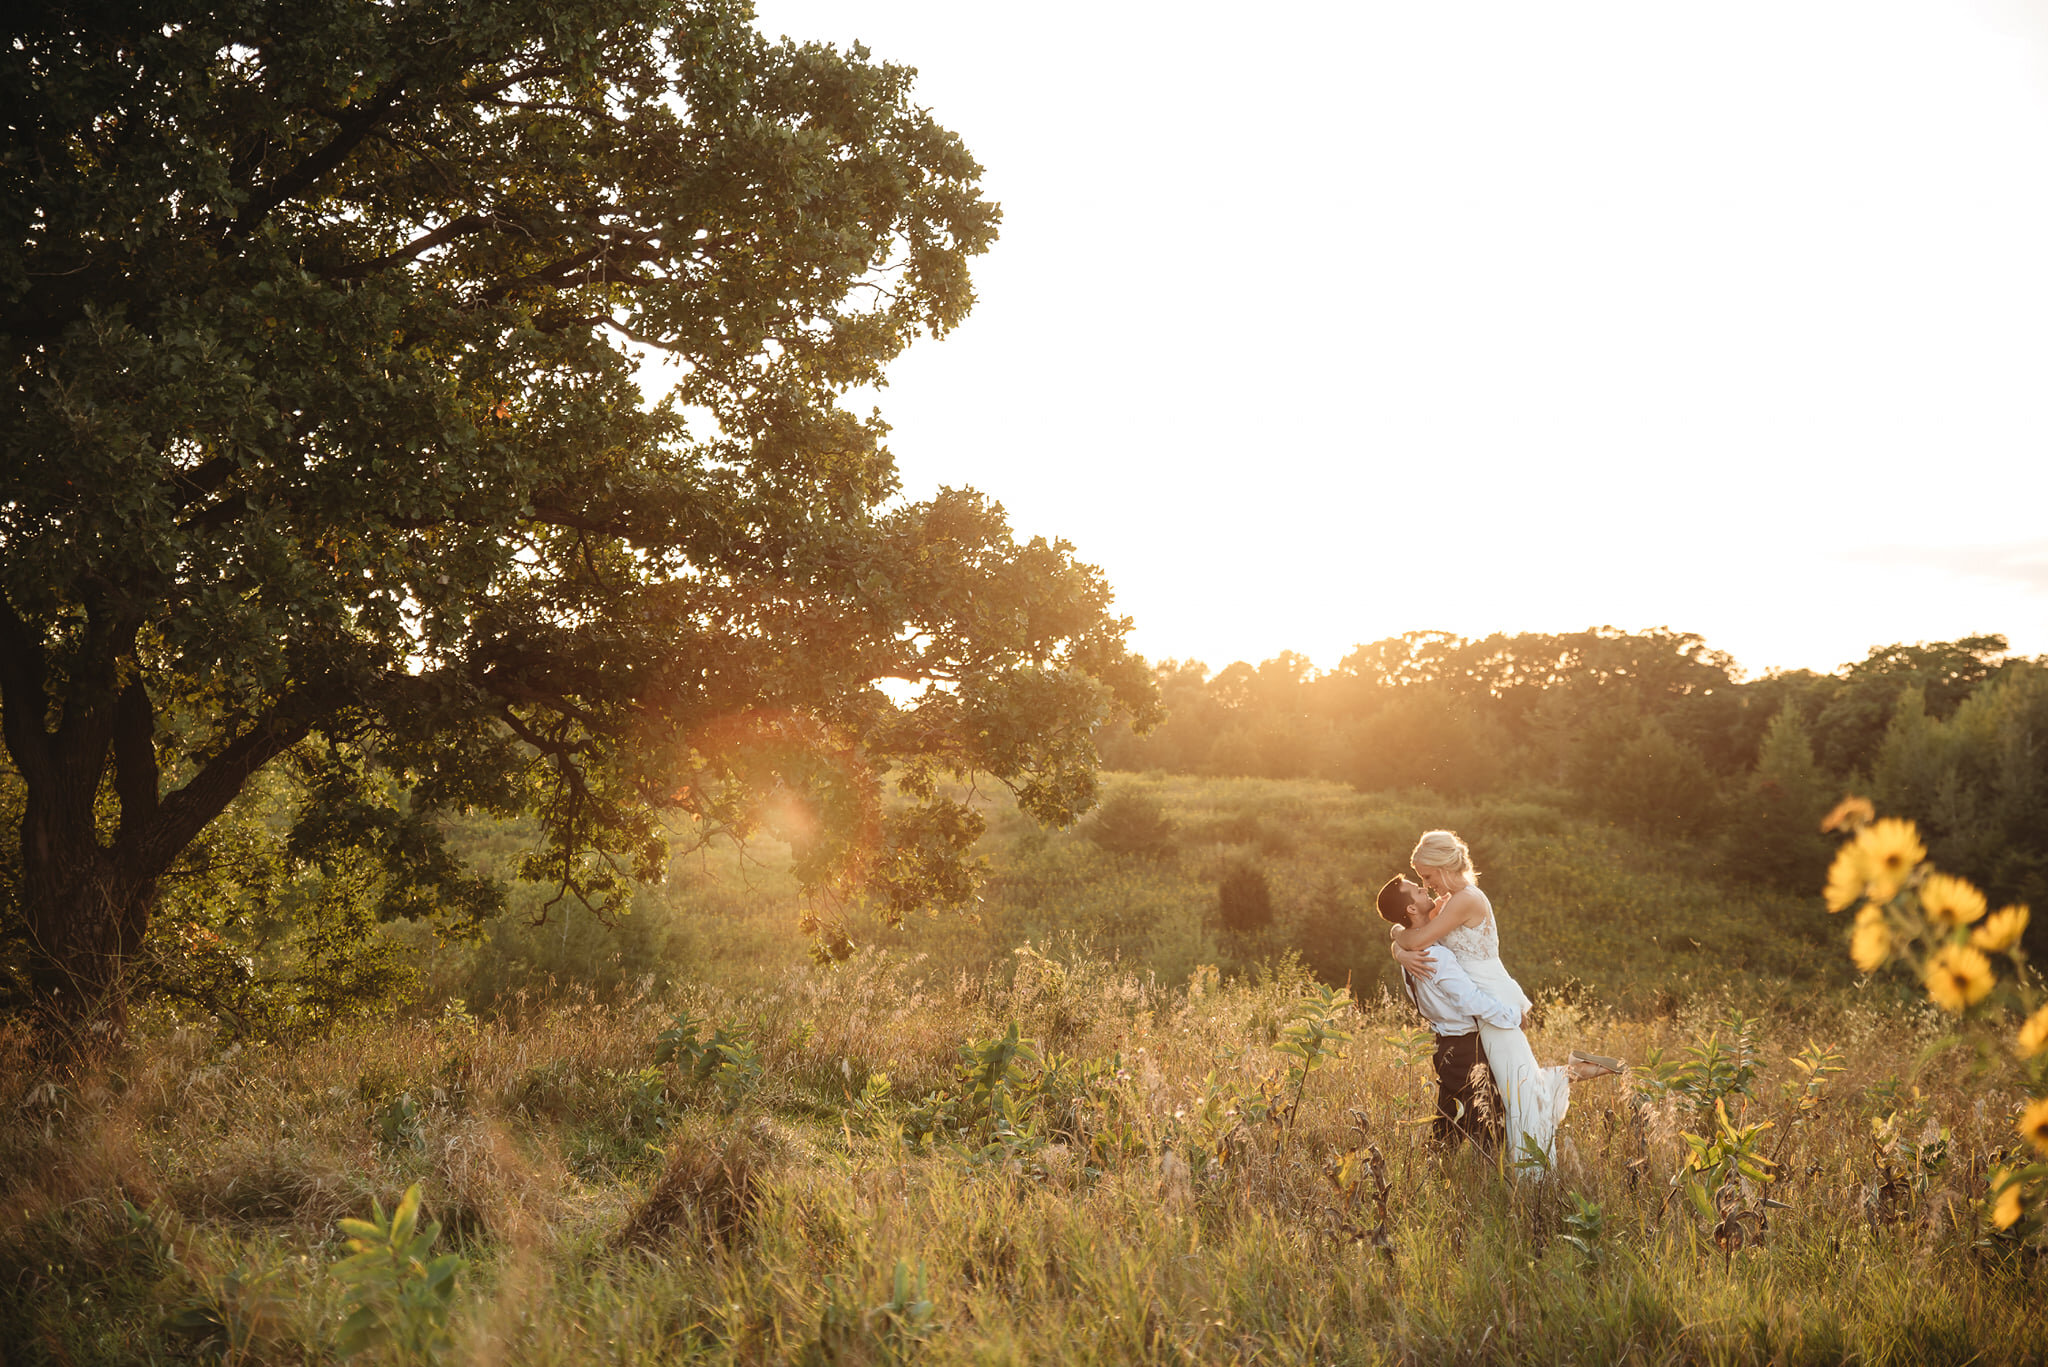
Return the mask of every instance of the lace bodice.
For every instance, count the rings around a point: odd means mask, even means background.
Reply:
[[[1489,906],[1485,919],[1478,926],[1458,928],[1445,934],[1440,942],[1462,961],[1499,960],[1499,941],[1497,928],[1493,914]]]

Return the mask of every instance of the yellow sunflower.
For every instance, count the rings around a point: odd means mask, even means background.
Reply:
[[[2009,1228],[2018,1221],[2022,1212],[2020,1197],[2020,1182],[2008,1181],[1999,1194],[1992,1215],[1993,1224],[2001,1230]],[[2006,1179],[2007,1173],[2002,1170],[1994,1180],[1994,1185]]]
[[[1851,843],[1841,846],[1830,869],[1825,892],[1826,905],[1830,913],[1840,912],[1856,902],[1862,895],[1868,879],[1866,864],[1862,852],[1856,844]]]
[[[1986,909],[1985,895],[1964,879],[1944,873],[1934,872],[1928,874],[1920,886],[1920,898],[1923,910],[1931,922],[1945,926],[1959,926],[1973,923],[1983,916]]]
[[[2023,904],[2005,907],[1991,916],[1972,933],[1971,944],[1989,953],[1998,953],[2009,949],[2019,941],[2029,922],[2029,908]]]
[[[1835,806],[1823,821],[1821,828],[1824,833],[1838,830],[1851,831],[1859,829],[1875,818],[1874,807],[1868,799],[1850,794]]]
[[[1946,1010],[1956,1013],[1981,1000],[1991,991],[1993,976],[1989,960],[1978,949],[1952,944],[1942,947],[1928,962],[1924,982],[1931,998]]]
[[[1889,959],[1893,946],[1893,938],[1881,908],[1873,905],[1867,905],[1859,911],[1852,937],[1851,954],[1859,970],[1865,973],[1873,972]]]
[[[2044,1154],[2048,1154],[2048,1096],[2034,1101],[2020,1116],[2016,1128],[2027,1141]]]
[[[1926,850],[1912,822],[1897,818],[1886,818],[1864,827],[1858,834],[1855,842],[1863,856],[1871,899],[1881,902],[1889,901],[1913,869],[1926,858]]]
[[[2022,1026],[2018,1034],[2017,1044],[2021,1057],[2032,1057],[2048,1045],[2048,1005],[2044,1005],[2033,1013]]]

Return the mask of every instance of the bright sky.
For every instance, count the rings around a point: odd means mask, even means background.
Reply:
[[[902,357],[877,395],[910,494],[969,484],[1002,501],[1020,533],[1065,537],[1106,572],[1147,656],[1256,661],[1292,648],[1330,667],[1356,643],[1418,628],[1462,632],[1666,626],[1698,632],[1746,666],[1835,668],[1876,644],[2001,631],[2025,654],[2048,646],[2048,0],[1556,0],[1363,0],[1271,6],[1059,0],[1007,7],[920,0],[756,0],[765,33],[848,43],[919,69],[918,98],[973,149],[1005,214],[1001,240],[977,269],[977,310],[959,331]]]

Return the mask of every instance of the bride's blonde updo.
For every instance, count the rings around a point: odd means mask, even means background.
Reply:
[[[1431,830],[1423,834],[1412,852],[1411,862],[1414,866],[1441,869],[1460,875],[1470,882],[1476,882],[1480,875],[1473,866],[1468,846],[1455,832],[1448,830]]]

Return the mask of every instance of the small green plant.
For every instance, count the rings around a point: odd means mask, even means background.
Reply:
[[[1519,1170],[1548,1174],[1553,1166],[1551,1154],[1529,1133],[1523,1132],[1518,1136],[1515,1146],[1516,1153],[1513,1159],[1513,1167]]]
[[[1774,1162],[1761,1154],[1762,1134],[1773,1126],[1769,1120],[1737,1125],[1729,1119],[1724,1098],[1714,1102],[1714,1125],[1711,1135],[1681,1134],[1689,1149],[1688,1160],[1676,1179],[1702,1218],[1713,1222],[1711,1235],[1728,1257],[1739,1247],[1761,1243],[1768,1228],[1768,1210],[1786,1208],[1784,1203],[1760,1195],[1757,1189],[1773,1180]]]
[[[1655,1095],[1677,1095],[1692,1105],[1703,1120],[1728,1098],[1750,1096],[1755,1080],[1762,1068],[1755,1039],[1761,1022],[1732,1010],[1702,1042],[1687,1047],[1684,1060],[1666,1060],[1661,1050],[1651,1050],[1639,1074],[1641,1087]]]
[[[228,1367],[271,1360],[271,1349],[290,1310],[280,1267],[241,1263],[221,1273],[197,1274],[195,1292],[178,1302],[164,1322],[165,1327],[186,1340],[195,1354]]]
[[[389,1150],[421,1150],[425,1143],[423,1110],[408,1093],[400,1093],[373,1111],[367,1123],[371,1133],[380,1147]]]
[[[1787,1060],[1804,1082],[1788,1082],[1784,1088],[1787,1098],[1795,1102],[1793,1124],[1797,1125],[1811,1119],[1831,1076],[1844,1071],[1842,1054],[1809,1041],[1802,1053]]]
[[[1284,1127],[1291,1129],[1304,1095],[1309,1076],[1338,1054],[1338,1047],[1353,1038],[1343,1027],[1341,1018],[1352,1008],[1348,990],[1325,987],[1298,1003],[1275,1048],[1295,1061],[1289,1067],[1286,1080],[1294,1089],[1293,1098],[1279,1118]]]
[[[759,1085],[765,1070],[755,1044],[745,1037],[720,1028],[706,1046],[706,1055],[714,1060],[708,1075],[719,1092],[727,1110],[732,1110]]]
[[[967,1101],[979,1107],[991,1106],[999,1095],[1012,1094],[1031,1086],[1024,1069],[1042,1061],[1036,1040],[1021,1038],[1017,1021],[1010,1021],[1006,1034],[986,1040],[965,1042],[959,1050],[961,1076]]]
[[[709,1039],[699,1039],[703,1024],[692,1019],[686,1009],[675,1017],[669,1027],[657,1034],[653,1061],[657,1066],[673,1063],[689,1082],[712,1085],[718,1090],[726,1110],[733,1110],[758,1086],[764,1070],[755,1044],[734,1026],[717,1026]]]
[[[1600,1265],[1606,1255],[1604,1217],[1600,1203],[1590,1201],[1575,1192],[1567,1194],[1572,1208],[1563,1215],[1564,1232],[1559,1236],[1561,1241],[1573,1249],[1579,1260],[1582,1270],[1592,1271]]]
[[[1045,1071],[1037,1041],[1021,1037],[1017,1022],[1011,1021],[1005,1035],[964,1043],[959,1050],[962,1092],[960,1117],[966,1128],[984,1141],[980,1152],[983,1157],[1021,1159],[1043,1147],[1045,1142],[1035,1123],[1034,1106]]]
[[[1714,1105],[1714,1125],[1709,1135],[1681,1134],[1690,1151],[1682,1177],[1685,1181],[1700,1188],[1700,1196],[1742,1176],[1761,1183],[1772,1180],[1768,1170],[1774,1164],[1761,1153],[1761,1135],[1773,1125],[1768,1119],[1739,1126],[1730,1120],[1724,1101],[1717,1099]]]
[[[373,1198],[371,1220],[339,1220],[349,1254],[330,1270],[348,1288],[343,1299],[348,1311],[334,1346],[337,1356],[346,1359],[373,1348],[388,1347],[402,1364],[432,1364],[449,1345],[448,1322],[453,1294],[464,1260],[452,1253],[429,1258],[430,1250],[442,1231],[437,1221],[421,1222],[421,1187],[415,1182],[388,1217]]]
[[[699,1038],[702,1025],[691,1018],[690,1012],[686,1009],[677,1013],[668,1027],[658,1033],[655,1040],[654,1061],[655,1065],[665,1065],[673,1062],[682,1072],[689,1073],[694,1069],[701,1049]]]
[[[888,1072],[878,1072],[868,1075],[858,1094],[849,1091],[845,1117],[848,1127],[864,1133],[871,1133],[882,1127],[892,1093],[892,1083]]]
[[[1018,1024],[1012,1020],[1004,1034],[981,1040],[968,1039],[958,1048],[958,1096],[946,1090],[933,1091],[904,1111],[903,1136],[915,1143],[944,1139],[971,1140],[970,1151],[983,1156],[1019,1156],[1043,1146],[1034,1113],[1041,1099],[1040,1086],[1052,1071],[1045,1065],[1036,1040],[1022,1038]]]
[[[958,1098],[943,1091],[929,1093],[921,1100],[910,1105],[904,1112],[902,1124],[905,1139],[914,1144],[925,1144],[943,1139],[954,1131],[960,1123]]]
[[[978,1156],[985,1159],[1022,1163],[1045,1148],[1046,1140],[1039,1127],[1035,1114],[1013,1094],[1005,1092],[997,1095],[992,1101],[987,1119],[988,1139]],[[1034,1162],[1030,1170],[1036,1175],[1042,1175]]]
[[[616,1075],[623,1105],[622,1133],[632,1136],[652,1136],[668,1129],[672,1110],[667,1077],[660,1068],[651,1066]]]
[[[935,1303],[928,1297],[924,1265],[919,1261],[914,1270],[901,1258],[894,1265],[891,1298],[867,1311],[866,1320],[869,1328],[893,1360],[902,1360],[936,1331]]]

